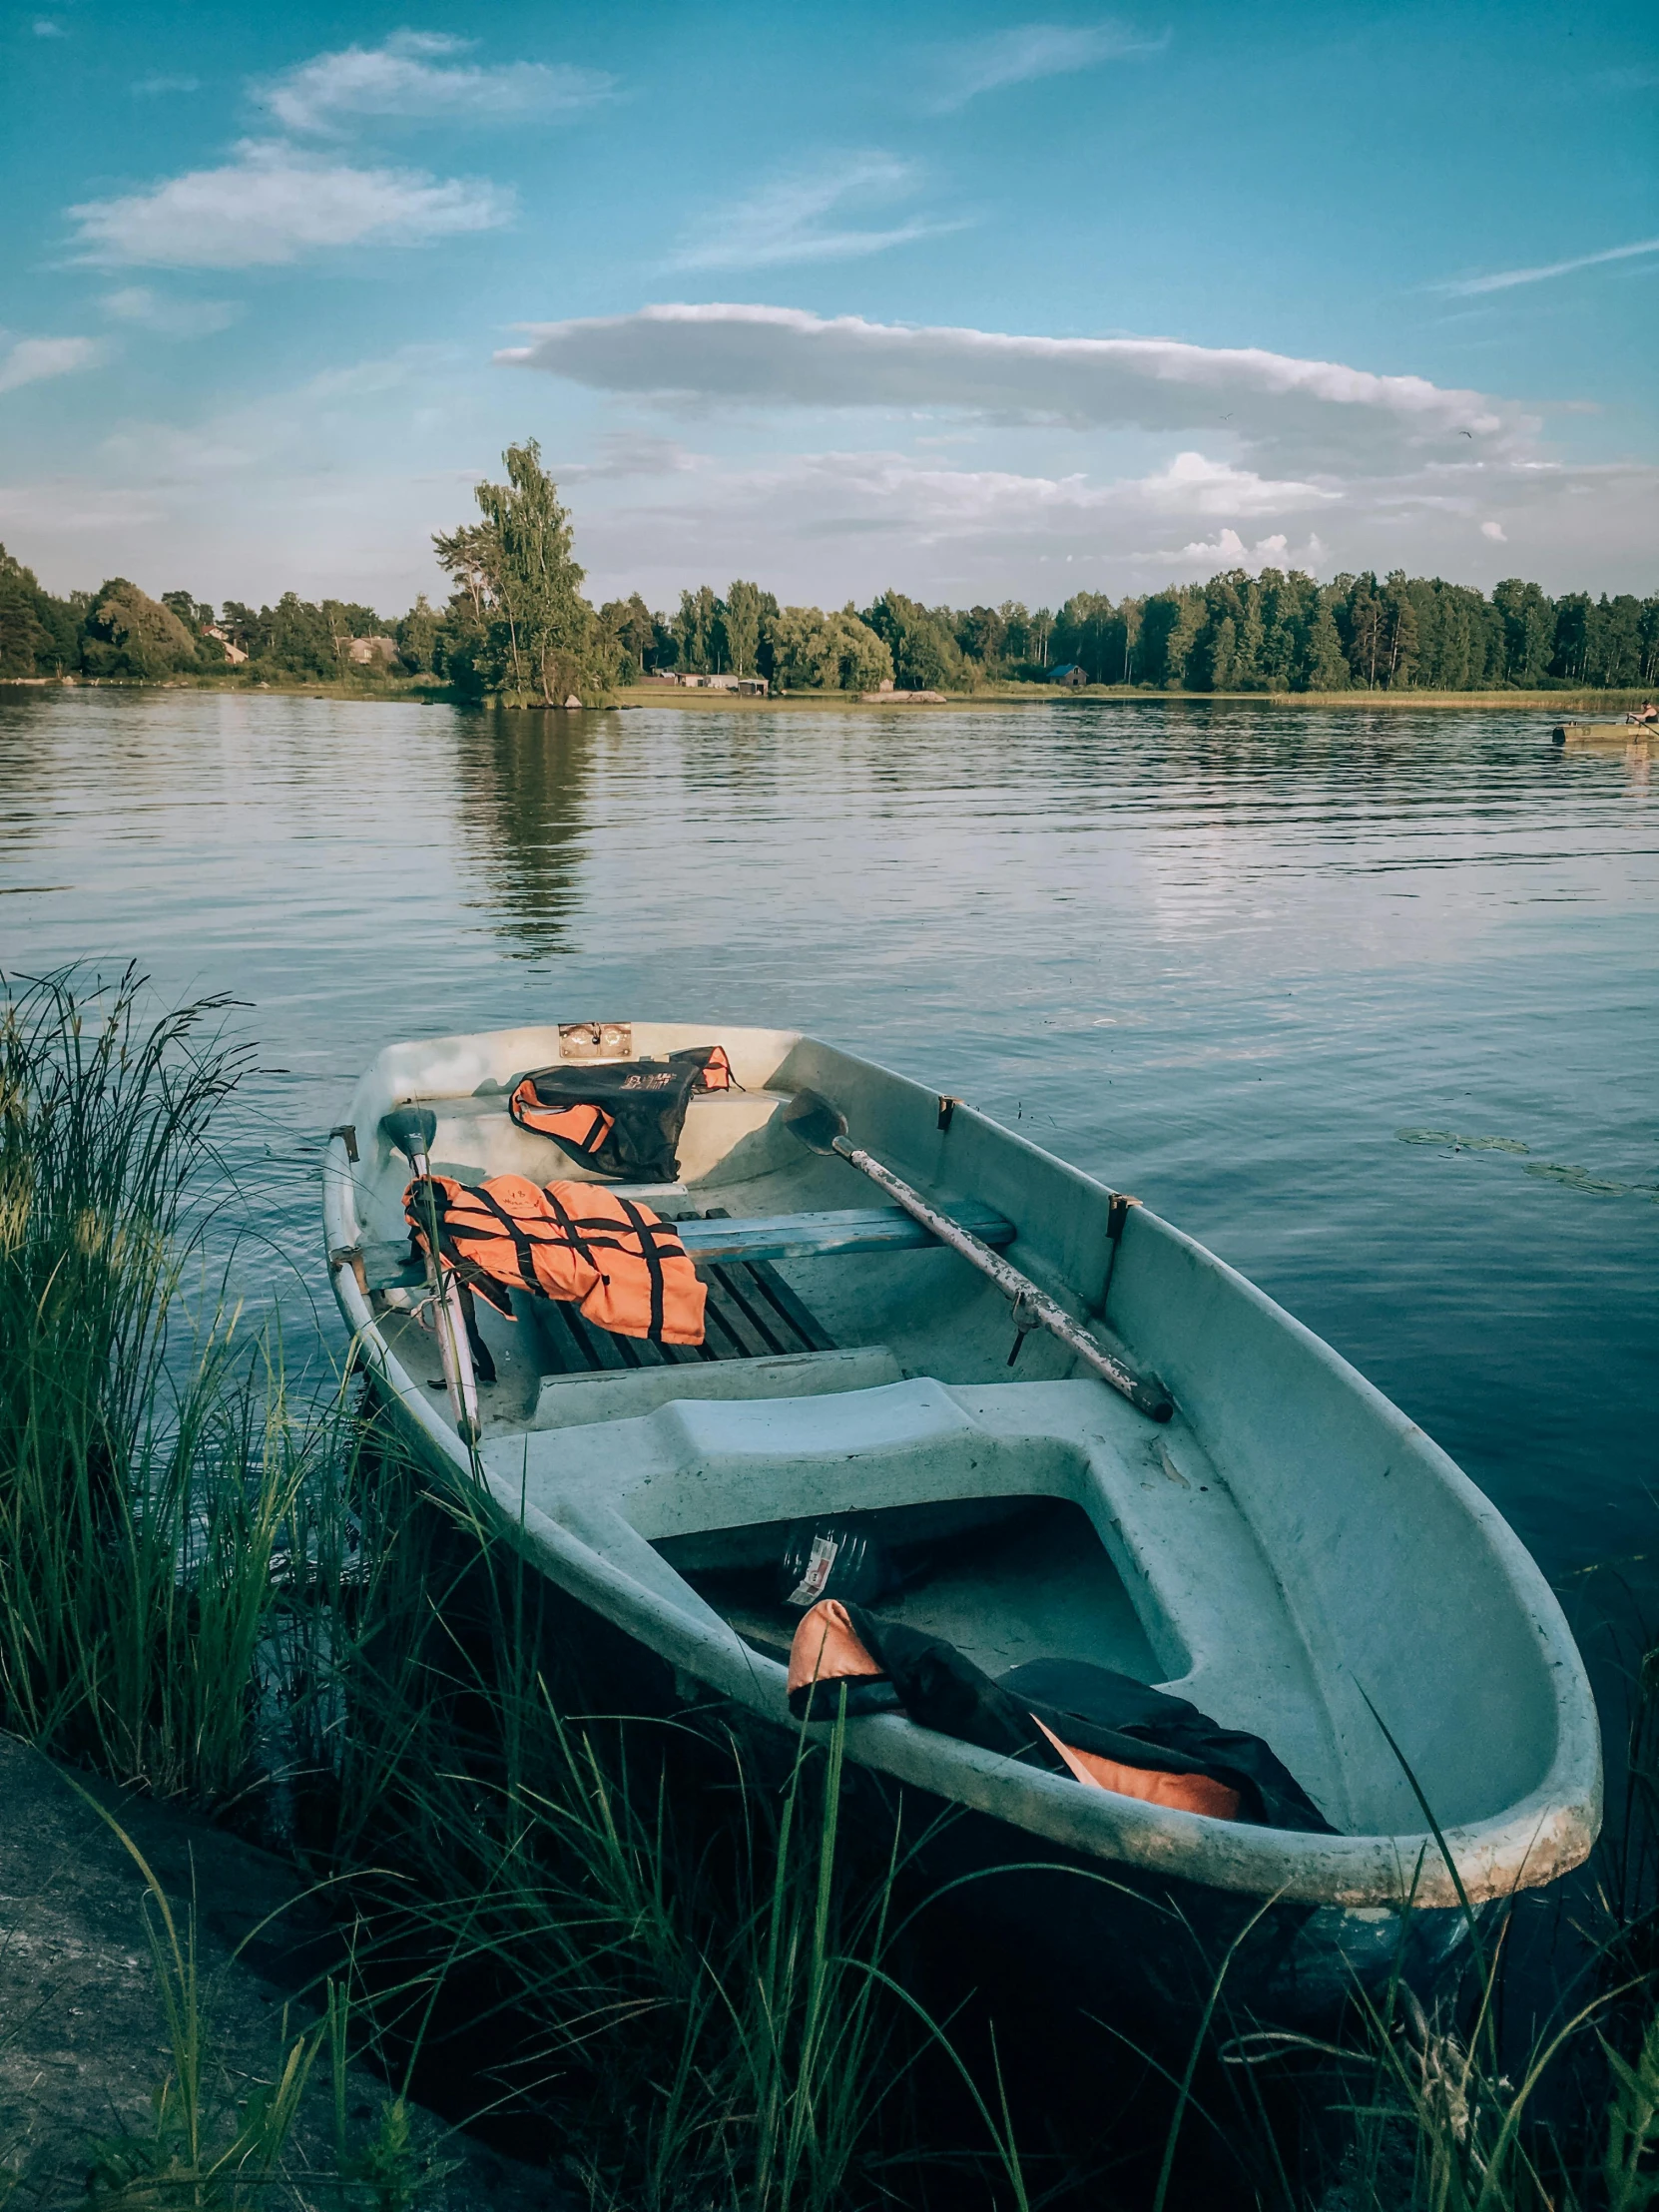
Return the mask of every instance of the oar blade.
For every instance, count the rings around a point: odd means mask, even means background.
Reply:
[[[836,1137],[846,1135],[845,1120],[829,1101],[815,1091],[804,1089],[795,1094],[781,1116],[785,1127],[806,1146],[817,1153],[828,1155],[834,1153]]]

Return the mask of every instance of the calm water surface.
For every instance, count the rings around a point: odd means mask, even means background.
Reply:
[[[244,1001],[261,1062],[227,1134],[253,1222],[237,1263],[254,1301],[280,1300],[290,1355],[340,1338],[319,1278],[318,1147],[360,1068],[383,1041],[449,1030],[612,1015],[802,1026],[954,1092],[1155,1207],[1234,1263],[1338,1348],[1448,1448],[1507,1514],[1579,1615],[1608,1561],[1659,1615],[1659,787],[1620,755],[1562,757],[1537,713],[1293,712],[1199,703],[1075,704],[916,716],[637,711],[601,716],[463,716],[445,709],[196,694],[0,694],[0,958],[10,971],[138,958],[167,996],[225,988]]]

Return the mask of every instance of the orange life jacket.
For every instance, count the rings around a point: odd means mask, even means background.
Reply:
[[[614,1128],[614,1118],[594,1101],[584,1100],[561,1107],[543,1106],[533,1076],[524,1077],[510,1097],[509,1114],[516,1123],[534,1133],[550,1137],[575,1156],[596,1160]]]
[[[404,1194],[404,1212],[416,1245],[427,1250],[434,1242],[441,1262],[511,1319],[511,1289],[578,1304],[585,1319],[608,1332],[670,1344],[701,1345],[706,1292],[675,1230],[648,1208],[589,1183],[555,1182],[541,1188],[522,1176],[502,1175],[474,1187],[440,1175],[410,1182]]]

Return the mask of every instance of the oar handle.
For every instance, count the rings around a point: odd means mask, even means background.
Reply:
[[[434,1226],[429,1218],[424,1242],[427,1283],[432,1295],[433,1318],[448,1394],[460,1438],[469,1448],[477,1445],[481,1434],[476,1382],[458,1282],[453,1273],[444,1271],[436,1246]],[[417,1179],[425,1186],[430,1201],[429,1133],[417,1133],[414,1147],[407,1153]]]
[[[1020,1304],[1022,1325],[1041,1327],[1076,1354],[1105,1381],[1156,1422],[1168,1422],[1175,1409],[1169,1393],[1156,1378],[1138,1376],[1091,1339],[1058,1304],[1029,1279],[971,1233],[929,1203],[877,1159],[840,1136],[833,1140],[834,1150],[891,1196],[903,1209]]]

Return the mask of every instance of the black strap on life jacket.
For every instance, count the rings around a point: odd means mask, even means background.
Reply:
[[[577,1253],[598,1271],[599,1264],[594,1258],[590,1242],[582,1234],[582,1225],[572,1216],[558,1195],[555,1185],[544,1186],[544,1193],[571,1245]],[[586,1226],[592,1228],[602,1225],[590,1221]]]
[[[637,1235],[641,1252],[647,1266],[650,1285],[650,1334],[653,1339],[660,1339],[663,1327],[665,1288],[662,1261],[652,1230],[659,1225],[647,1222],[639,1207],[628,1199],[619,1197],[618,1201]]]

